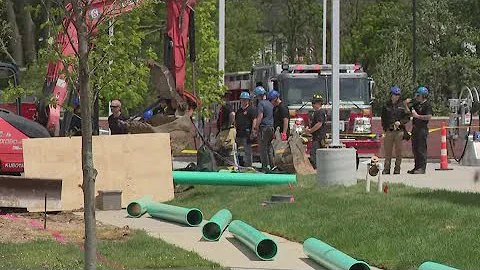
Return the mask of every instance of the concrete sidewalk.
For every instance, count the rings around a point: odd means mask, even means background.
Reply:
[[[431,162],[427,164],[426,174],[415,174],[417,175],[408,174],[407,171],[413,168],[414,164],[413,160],[407,159],[402,161],[401,170],[401,174],[397,175],[393,175],[394,160],[393,158],[392,163],[391,175],[381,175],[384,182],[389,183],[401,183],[410,186],[420,188],[427,188],[439,190],[444,190],[464,192],[471,192],[480,193],[480,183],[474,183],[474,177],[475,171],[480,170],[480,167],[461,166],[455,161],[449,163],[448,168],[453,170],[434,170],[440,168],[440,164]],[[367,172],[367,164],[370,160],[361,161],[357,172],[357,178],[360,179],[365,180]],[[372,181],[376,181],[376,177],[371,177]],[[383,159],[379,161],[383,164]],[[372,188],[377,187],[373,184]]]
[[[205,258],[226,267],[234,269],[292,269],[299,270],[324,269],[306,256],[303,252],[302,244],[289,241],[285,239],[267,234],[277,242],[278,246],[278,251],[277,255],[273,261],[263,261],[257,258],[254,252],[237,240],[226,229],[219,242],[211,242],[203,240],[201,231],[203,224],[208,221],[204,220],[200,227],[190,227],[153,218],[146,214],[140,218],[131,218],[127,216],[126,210],[119,211],[96,211],[96,217],[99,222],[121,227],[128,225],[131,229],[144,229],[152,236],[160,239],[189,251],[193,251]]]

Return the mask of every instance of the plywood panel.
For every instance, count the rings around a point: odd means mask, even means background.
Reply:
[[[103,136],[93,136],[93,151],[94,165],[98,172],[96,183],[96,190],[122,190],[122,207],[126,207],[130,201],[149,195],[159,202],[170,200],[174,197],[171,153],[170,146],[170,135],[166,133],[150,133],[146,134],[134,134]],[[63,179],[61,209],[48,209],[51,210],[70,210],[83,208],[83,192],[79,186],[82,182],[81,151],[81,137],[59,137],[55,138],[27,139],[23,141],[23,149],[25,177],[46,178],[52,178]],[[28,209],[34,211],[37,209]]]

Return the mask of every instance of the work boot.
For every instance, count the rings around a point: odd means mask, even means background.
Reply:
[[[416,170],[415,170],[411,173],[414,174],[425,174],[425,169],[418,169]]]
[[[414,169],[408,170],[407,173],[410,174],[414,174],[414,172],[416,169],[415,167]]]
[[[400,174],[400,170],[401,171],[399,167],[397,167],[394,169],[394,173],[392,174]]]
[[[387,175],[385,174],[390,174],[390,170],[384,169],[382,172],[382,174]]]

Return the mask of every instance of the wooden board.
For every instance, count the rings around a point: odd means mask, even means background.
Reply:
[[[130,201],[149,195],[159,202],[167,201],[174,198],[174,193],[172,167],[172,160],[170,146],[170,135],[166,133],[150,133],[146,134],[134,134],[103,136],[93,136],[93,153],[94,165],[98,172],[96,183],[97,196],[99,190],[122,190],[122,207],[126,207]],[[23,149],[25,177],[40,178],[58,178],[63,180],[61,209],[47,209],[52,211],[57,210],[71,210],[83,208],[83,193],[80,187],[82,183],[81,142],[81,137],[58,137],[54,138],[23,139]],[[29,209],[30,212],[37,209]]]

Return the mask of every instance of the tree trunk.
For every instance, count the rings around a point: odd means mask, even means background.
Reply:
[[[24,65],[23,58],[23,51],[22,40],[21,36],[19,32],[18,26],[16,22],[16,17],[14,8],[13,3],[11,0],[7,0],[6,2],[7,10],[7,15],[9,24],[11,25],[13,37],[10,43],[10,50],[15,61],[18,66],[22,66]]]
[[[76,0],[72,2],[74,9],[76,19],[77,17],[76,25],[78,36],[78,52],[79,62],[78,75],[80,92],[81,108],[82,144],[82,158],[83,180],[84,204],[85,236],[85,269],[96,269],[96,233],[95,210],[95,180],[97,172],[94,167],[93,161],[92,140],[92,113],[90,97],[89,80],[89,73],[90,73],[88,60],[89,54],[88,49],[89,39],[87,29],[85,11],[81,0]]]
[[[20,13],[23,20],[23,43],[25,62],[27,64],[35,62],[36,58],[35,40],[34,36],[35,26],[33,21],[29,10],[25,10],[26,7],[30,5],[30,0],[23,0],[19,3],[20,5]]]

